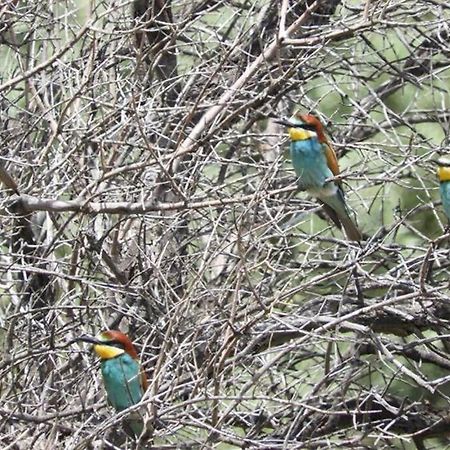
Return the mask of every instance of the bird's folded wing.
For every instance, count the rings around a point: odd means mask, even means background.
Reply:
[[[328,166],[331,171],[335,176],[340,174],[340,171],[336,155],[332,147],[327,143],[323,143],[325,150],[325,154]]]

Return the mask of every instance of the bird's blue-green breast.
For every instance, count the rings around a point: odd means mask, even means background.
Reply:
[[[140,366],[138,362],[126,353],[111,359],[101,361],[101,370],[109,402],[117,411],[121,411],[139,402],[144,393],[141,383],[140,370]]]
[[[290,147],[291,158],[296,174],[299,178],[299,184],[304,189],[321,189],[325,184],[326,180],[333,177],[333,175],[327,164],[323,146],[314,136],[309,139],[292,141]]]
[[[449,220],[450,220],[450,181],[442,181],[440,184],[440,190],[442,202],[444,211]]]

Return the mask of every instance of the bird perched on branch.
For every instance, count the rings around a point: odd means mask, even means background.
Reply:
[[[444,211],[450,222],[450,160],[440,159],[437,162],[438,166],[437,173],[440,183],[440,192]]]
[[[361,233],[349,215],[349,211],[346,205],[340,180],[333,180],[340,172],[336,155],[325,135],[323,126],[318,118],[310,114],[301,114],[297,112],[290,120],[278,120],[277,123],[287,126],[291,142],[290,147],[291,158],[297,176],[300,189],[308,191],[322,203],[325,211],[339,229],[343,227],[349,240],[358,241],[362,239]]]
[[[81,336],[73,341],[81,341],[93,344],[93,349],[101,361],[101,371],[109,402],[118,413],[138,403],[141,399],[148,386],[146,375],[139,363],[137,353],[130,339],[122,332],[115,330],[109,330],[103,332],[96,338],[89,336]],[[136,410],[131,413],[124,421],[124,426],[126,433],[137,439],[141,436],[144,426],[142,415]]]

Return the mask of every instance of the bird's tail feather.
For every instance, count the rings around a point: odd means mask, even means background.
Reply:
[[[333,206],[326,203],[322,200],[321,201],[323,205],[323,209],[339,229],[344,228],[346,234],[348,239],[354,241],[358,242],[362,240],[362,235],[358,228],[350,217],[346,206],[342,196],[335,196],[337,197],[328,198],[327,201],[333,200]]]
[[[362,240],[362,235],[360,231],[355,224],[351,218],[348,215],[344,217],[340,216],[339,217],[340,221],[342,225],[349,240],[356,241],[358,242]]]
[[[336,212],[333,208],[322,201],[320,201],[322,204],[323,209],[333,222],[339,229],[342,229],[342,226],[337,213]]]

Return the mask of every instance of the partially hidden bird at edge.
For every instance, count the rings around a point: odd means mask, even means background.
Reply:
[[[440,185],[440,193],[444,211],[450,222],[450,160],[440,159],[437,161],[438,165],[437,174],[439,179]]]

